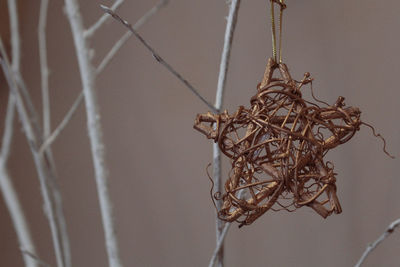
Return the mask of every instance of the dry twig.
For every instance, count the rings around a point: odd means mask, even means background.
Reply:
[[[225,238],[231,225],[231,222],[225,222],[223,229],[220,234],[219,239],[218,239],[216,244],[216,248],[215,248],[208,266],[211,267],[213,267],[221,249],[223,246]],[[242,189],[239,193],[239,199],[242,195],[243,191]]]
[[[1,146],[2,144],[0,155],[0,187],[5,203],[7,207],[16,232],[19,243],[22,248],[36,253],[36,249],[30,232],[29,225],[19,199],[11,178],[7,170],[7,162],[9,157],[13,134],[15,111],[15,99],[14,97],[10,92],[6,114],[4,130],[2,141]],[[37,267],[37,263],[24,255],[25,266],[30,267]],[[1,42],[2,42],[0,37],[0,46],[2,46]]]
[[[111,49],[106,55],[97,68],[96,71],[97,74],[100,74],[119,50],[128,40],[132,35],[132,33],[129,29],[114,45]],[[167,5],[169,0],[161,0],[153,7],[134,24],[133,29],[137,30],[162,8],[166,6]],[[108,17],[107,13],[104,15]]]
[[[2,41],[0,40],[0,50],[2,58],[0,60],[2,68],[10,88],[10,92],[13,96],[15,98],[17,110],[34,159],[35,164],[38,172],[41,190],[45,206],[45,212],[48,218],[52,235],[55,252],[58,266],[64,266],[64,260],[62,251],[62,247],[60,239],[65,237],[60,234],[60,221],[64,218],[60,217],[60,211],[57,206],[60,204],[59,197],[57,200],[55,195],[59,193],[54,185],[54,174],[52,173],[53,169],[51,166],[51,161],[47,154],[41,155],[38,152],[40,136],[35,129],[26,109],[16,80],[16,76],[12,70],[8,61]]]
[[[219,74],[217,87],[216,94],[215,107],[218,112],[221,110],[223,102],[224,93],[226,85],[226,79],[229,65],[230,55],[233,39],[235,29],[240,5],[240,0],[233,0],[230,4],[229,12],[225,33],[223,51],[222,51]],[[221,162],[221,153],[219,148],[217,144],[213,144],[213,177],[215,188],[217,192],[221,191],[221,181],[222,177]],[[217,262],[217,266],[223,266],[223,238],[219,244],[218,242],[221,238],[223,230],[225,230],[223,221],[219,220],[217,215],[216,222],[216,234],[217,248],[219,246]],[[222,201],[217,199],[216,205],[218,211],[222,206]],[[228,230],[226,227],[226,231]]]
[[[109,17],[105,14],[103,14],[97,22],[92,26],[86,30],[84,30],[83,35],[85,38],[89,38],[94,35],[95,32],[107,21]],[[125,0],[116,0],[114,4],[112,5],[111,10],[115,11],[124,1]]]
[[[376,240],[373,243],[369,244],[363,254],[359,260],[356,264],[355,267],[360,267],[366,259],[371,252],[382,242],[390,235],[393,233],[396,228],[400,226],[400,219],[397,219],[391,223],[382,235]]]
[[[15,112],[15,100],[12,94],[10,92],[6,115],[4,132],[3,134],[1,151],[0,156],[0,189],[1,191],[15,229],[19,243],[22,248],[36,253],[36,249],[30,232],[28,221],[27,221],[16,191],[6,167],[9,156],[10,148],[12,140]],[[23,257],[26,267],[38,267],[37,263],[24,255]]]
[[[88,43],[85,37],[83,23],[77,0],[65,0],[67,16],[71,27],[74,41],[83,88],[87,118],[87,125],[91,147],[92,156],[94,165],[95,177],[96,182],[105,237],[106,248],[108,256],[109,265],[112,267],[118,267],[122,266],[121,260],[119,254],[117,239],[115,231],[114,219],[108,185],[109,173],[106,162],[105,149],[100,118],[100,114],[95,86],[96,77],[94,68],[91,62]]]
[[[46,267],[51,267],[51,266],[42,260],[37,256],[33,253],[29,251],[22,249],[21,248],[22,253],[28,256],[36,262],[39,266]]]
[[[214,106],[203,97],[187,80],[183,78],[181,74],[179,73],[160,56],[144,39],[127,21],[123,19],[109,8],[101,4],[102,9],[127,28],[128,28],[131,33],[151,52],[155,60],[164,66],[170,72],[176,77],[189,89],[204,103],[213,111],[215,112],[217,111]]]
[[[41,0],[38,28],[38,40],[40,64],[42,98],[43,120],[43,140],[46,140],[49,136],[51,132],[50,104],[49,85],[49,70],[47,58],[47,54],[46,31],[49,0]],[[64,263],[66,267],[71,266],[71,256],[69,240],[64,217],[61,207],[61,195],[57,192],[53,192],[56,205],[56,212],[60,218],[59,223],[63,253]],[[46,149],[38,152],[41,154],[48,154],[53,166],[55,165],[50,147],[46,147]]]
[[[45,139],[50,135],[51,128],[50,121],[50,111],[49,88],[49,72],[47,60],[46,30],[47,22],[48,0],[41,0],[39,20],[38,29],[39,53],[40,60],[41,80],[42,89],[43,121],[43,133]]]
[[[41,147],[40,151],[42,152],[54,142],[72,118],[76,112],[83,100],[83,91],[81,91],[66,114],[61,122],[51,134],[45,141]],[[127,31],[115,44],[107,54],[96,69],[96,76],[103,72],[104,69],[119,50],[126,42],[132,34],[130,31]],[[133,27],[134,29],[138,29],[154,15],[163,7],[168,3],[168,0],[161,0],[157,5],[152,8],[144,15],[139,19]]]
[[[8,209],[17,235],[18,241],[21,247],[36,253],[36,250],[24,212],[13,184],[7,170],[7,162],[9,157],[12,140],[16,104],[14,95],[10,91],[6,115],[5,124],[0,155],[0,187],[6,205]],[[17,5],[16,1],[8,0],[8,8],[10,20],[10,25],[12,53],[12,70],[15,72],[19,72],[20,68],[21,55],[19,30]],[[37,267],[37,263],[27,256],[23,255],[23,259],[26,267]],[[1,37],[0,37],[1,61],[5,60],[6,54],[3,45]]]

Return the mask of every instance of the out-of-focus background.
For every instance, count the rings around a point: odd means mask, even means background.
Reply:
[[[122,260],[126,266],[207,266],[215,245],[215,211],[209,195],[210,183],[206,174],[206,166],[212,159],[212,143],[192,128],[195,114],[208,111],[207,107],[161,66],[137,40],[132,38],[122,49],[100,77],[97,84],[110,174],[110,183]],[[400,91],[399,83],[400,39],[399,1],[357,0],[352,1],[288,0],[284,18],[283,56],[294,78],[300,79],[307,70],[315,79],[314,88],[318,97],[332,104],[339,95],[346,96],[346,104],[361,107],[363,120],[372,124],[386,137],[389,152],[400,155],[400,127],[398,114]],[[269,211],[252,225],[239,229],[233,225],[226,240],[225,252],[226,266],[353,266],[369,242],[376,239],[392,221],[400,216],[400,181],[397,168],[399,159],[391,160],[382,151],[382,144],[365,126],[348,144],[329,153],[328,157],[335,165],[339,195],[344,213],[323,219],[307,206],[293,213]],[[214,101],[228,7],[225,1],[171,0],[169,4],[138,31],[172,65],[197,87],[207,99]],[[107,266],[107,261],[86,125],[85,109],[82,105],[72,121],[53,146],[71,242],[73,266]],[[242,1],[233,47],[224,105],[232,113],[240,105],[247,105],[262,77],[266,62],[271,53],[271,39],[267,0]],[[48,51],[49,55],[52,124],[53,128],[59,123],[81,90],[81,83],[69,24],[64,14],[62,1],[50,1],[48,24]],[[41,258],[53,266],[55,262],[48,223],[43,212],[43,205],[36,173],[29,148],[18,121],[8,168],[19,193]],[[23,74],[39,111],[41,100],[37,31],[39,1],[19,1],[21,22]],[[6,207],[0,197],[0,266],[24,266],[15,233]],[[399,266],[400,235],[395,233],[372,253],[364,266]],[[96,34],[91,44],[95,51],[95,58],[98,63],[126,29],[112,20]],[[133,23],[155,4],[155,0],[128,1],[119,8],[119,14]],[[102,15],[99,4],[111,5],[112,1],[79,1],[85,23],[88,27]],[[3,129],[8,89],[1,79],[0,90],[0,124]],[[6,8],[6,0],[1,0],[1,13]],[[223,173],[226,177],[229,166],[225,161]],[[1,30],[5,23],[1,14]]]

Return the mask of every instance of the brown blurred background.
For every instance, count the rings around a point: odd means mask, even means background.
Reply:
[[[137,40],[132,39],[121,50],[97,81],[110,175],[110,182],[122,259],[126,266],[207,266],[215,246],[214,209],[209,195],[210,185],[205,170],[212,157],[211,142],[192,128],[195,114],[207,111],[206,107],[161,66],[152,57]],[[332,104],[340,94],[346,97],[346,104],[361,107],[363,120],[373,124],[386,138],[390,151],[399,156],[400,148],[400,126],[398,122],[400,42],[399,1],[357,0],[351,1],[289,0],[284,22],[283,56],[294,77],[299,78],[308,70],[315,79],[314,87],[319,98]],[[400,218],[398,160],[390,160],[382,151],[382,143],[371,135],[370,129],[363,128],[348,144],[329,153],[328,158],[335,163],[339,196],[344,212],[324,220],[306,206],[294,213],[269,212],[249,227],[232,227],[226,241],[226,266],[353,266],[369,243],[376,239],[393,219]],[[171,0],[169,5],[139,30],[164,58],[196,86],[207,99],[214,101],[223,38],[228,10],[226,1]],[[56,159],[71,242],[73,266],[107,266],[107,262],[86,126],[86,110],[82,107],[53,146]],[[224,103],[231,113],[240,105],[249,105],[249,100],[262,76],[267,59],[271,53],[271,40],[267,12],[267,0],[243,1],[240,9]],[[69,25],[63,11],[63,1],[51,1],[48,20],[48,51],[49,55],[52,122],[53,129],[59,123],[81,90],[81,84]],[[40,257],[54,267],[55,262],[48,224],[44,216],[36,171],[21,126],[17,121],[9,169],[26,212]],[[21,14],[22,60],[23,73],[37,107],[41,108],[40,81],[37,36],[39,1],[19,1],[23,5]],[[0,266],[24,266],[7,209],[0,197]],[[394,232],[368,259],[365,266],[399,266],[400,235]],[[98,63],[124,31],[120,24],[110,21],[91,42]],[[126,1],[118,12],[132,23],[158,2],[145,0]],[[98,4],[111,5],[112,1],[80,1],[85,24],[90,26],[102,13]],[[0,126],[2,130],[8,90],[4,83],[0,85]],[[6,6],[5,0],[0,0],[2,8]],[[229,166],[225,163],[225,176]]]

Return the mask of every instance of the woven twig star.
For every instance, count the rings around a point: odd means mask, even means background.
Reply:
[[[232,169],[225,185],[225,192],[216,194],[214,198],[222,198],[223,206],[218,212],[220,219],[230,222],[239,220],[240,226],[250,224],[267,211],[282,209],[292,211],[303,206],[309,206],[325,218],[333,212],[338,213],[342,211],[336,194],[335,175],[332,164],[323,160],[327,151],[346,142],[359,130],[361,111],[357,108],[344,106],[344,97],[339,97],[334,105],[329,105],[314,98],[314,102],[303,99],[300,88],[312,82],[307,72],[301,82],[292,79],[285,64],[269,59],[262,83],[258,87],[258,93],[251,98],[251,108],[247,109],[242,106],[231,116],[226,110],[221,114],[199,114],[193,127],[218,143],[222,152],[232,160]],[[278,78],[272,76],[277,70],[280,74]]]

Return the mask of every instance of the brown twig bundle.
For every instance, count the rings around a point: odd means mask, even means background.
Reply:
[[[219,144],[221,151],[232,160],[232,169],[225,185],[225,193],[216,193],[215,198],[222,198],[223,206],[218,212],[220,219],[230,222],[239,220],[240,226],[250,224],[268,210],[285,210],[292,211],[305,205],[310,207],[325,218],[333,212],[340,213],[341,207],[336,194],[335,175],[332,164],[323,160],[328,150],[346,142],[354,135],[361,125],[360,110],[354,107],[345,107],[343,97],[339,97],[335,104],[331,105],[313,98],[319,104],[303,99],[300,90],[302,86],[312,82],[308,72],[300,82],[292,79],[285,64],[269,59],[262,83],[258,87],[258,93],[251,98],[251,108],[247,109],[242,106],[231,116],[225,111],[220,114],[199,114],[196,119],[194,128]],[[280,78],[272,77],[277,69],[280,73]]]

